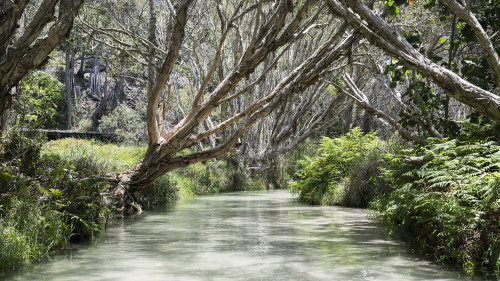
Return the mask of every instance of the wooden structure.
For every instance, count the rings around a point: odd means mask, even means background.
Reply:
[[[116,134],[107,132],[85,131],[63,130],[55,130],[41,129],[40,131],[45,133],[47,136],[49,140],[53,140],[63,138],[90,138],[104,140],[114,140],[116,136]]]

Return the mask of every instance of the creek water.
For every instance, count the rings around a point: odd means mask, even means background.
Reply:
[[[382,228],[368,219],[366,210],[340,207],[312,206],[300,204],[286,191],[266,191],[262,192],[242,192],[192,198],[180,201],[167,207],[150,211],[109,228],[101,237],[92,243],[77,245],[68,253],[52,257],[46,261],[29,266],[7,277],[7,280],[174,280],[462,280],[459,271],[451,271],[411,254],[405,244],[395,239],[389,239]]]

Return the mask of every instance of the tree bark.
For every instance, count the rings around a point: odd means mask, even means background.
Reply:
[[[181,121],[170,131],[166,135],[162,136],[157,128],[150,128],[150,140],[146,154],[142,160],[132,170],[112,176],[109,180],[114,184],[113,193],[120,198],[119,203],[124,214],[140,212],[140,208],[137,201],[145,188],[156,178],[170,171],[188,166],[202,161],[220,157],[234,148],[244,134],[256,123],[267,116],[275,109],[286,103],[287,99],[311,86],[327,73],[326,69],[343,54],[347,47],[351,45],[357,37],[351,34],[346,34],[345,27],[326,41],[312,54],[308,57],[285,78],[275,86],[273,90],[268,94],[246,106],[242,103],[240,112],[217,125],[207,127],[207,131],[198,133],[197,128],[206,121],[210,114],[224,102],[230,101],[240,96],[234,95],[227,101],[226,98],[242,79],[248,76],[277,49],[296,40],[294,33],[303,28],[300,24],[308,9],[316,1],[308,0],[287,25],[287,15],[293,12],[289,2],[277,2],[269,18],[255,30],[252,40],[242,57],[233,70],[229,72],[214,90],[203,100],[196,98],[191,109]],[[158,77],[164,76],[164,80],[157,79],[153,92],[148,98],[148,106],[155,108],[155,89],[160,89],[171,73],[169,66],[175,63],[175,58],[179,51],[179,47],[182,42],[183,31],[171,33],[179,38],[173,39],[168,51],[171,55],[162,63],[168,67],[159,72]],[[180,156],[176,154],[183,149],[196,145],[200,141],[237,124],[236,129],[228,136],[226,141],[210,149]],[[179,18],[174,20],[182,29],[185,21],[184,11],[175,13]],[[155,117],[148,120],[148,128],[157,126]],[[209,79],[213,72],[209,71],[205,80]],[[228,24],[236,17],[228,19]],[[255,45],[251,42],[261,42]],[[213,61],[218,65],[218,59]],[[201,96],[199,91],[196,96]]]
[[[335,14],[339,15],[359,30],[371,43],[389,53],[389,54],[403,62],[407,66],[417,71],[425,77],[429,77],[439,86],[444,89],[446,94],[471,107],[480,113],[494,120],[500,121],[500,97],[492,93],[470,83],[457,75],[450,70],[436,64],[424,56],[414,48],[395,30],[384,20],[378,15],[371,10],[359,0],[345,0],[342,3],[336,0],[327,0],[330,8]],[[486,46],[487,51],[489,47]]]
[[[71,96],[73,88],[73,82],[71,73],[75,70],[73,70],[72,58],[75,58],[70,55],[74,54],[74,49],[72,53],[73,48],[70,47],[70,43],[67,43],[66,46],[66,84],[65,86],[67,98],[67,127],[68,131],[71,127],[72,119],[72,107]]]

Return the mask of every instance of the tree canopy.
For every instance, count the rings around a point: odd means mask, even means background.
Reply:
[[[44,1],[0,1],[0,74],[1,126],[3,135],[12,119],[10,112],[16,104],[17,88],[22,78],[47,63],[52,51],[56,57],[65,52],[65,68],[67,127],[114,128],[109,116],[116,107],[115,119],[128,112],[126,107],[139,112],[128,119],[143,123],[131,125],[134,131],[144,130],[148,145],[146,155],[133,169],[107,177],[126,210],[141,211],[136,203],[143,190],[156,178],[172,170],[221,156],[238,147],[238,158],[248,166],[269,165],[277,156],[292,150],[309,137],[330,132],[346,132],[355,126],[361,126],[364,132],[374,129],[397,132],[404,138],[418,144],[427,144],[426,138],[461,137],[472,126],[487,126],[487,137],[498,138],[496,129],[500,120],[499,2],[495,0],[468,1],[450,0],[434,1],[289,0],[283,1],[259,0],[235,1],[171,0],[103,1]]]

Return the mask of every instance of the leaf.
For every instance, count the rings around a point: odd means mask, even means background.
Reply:
[[[57,198],[61,197],[63,194],[61,190],[57,189],[52,189],[52,188],[48,190]]]
[[[447,41],[448,39],[448,37],[446,36],[444,36],[440,38],[438,42],[441,44]]]
[[[0,182],[2,182],[6,183],[11,181],[16,177],[11,174],[6,172],[1,172],[0,175]]]

